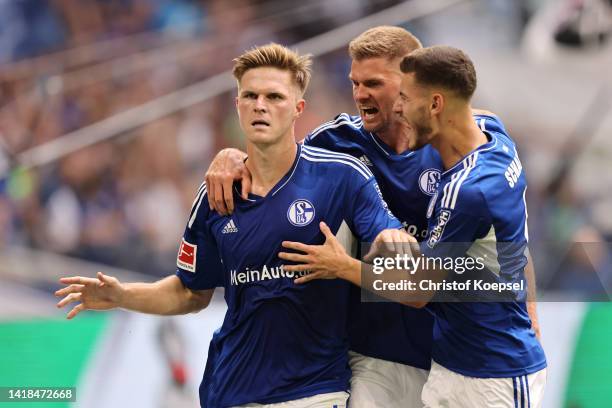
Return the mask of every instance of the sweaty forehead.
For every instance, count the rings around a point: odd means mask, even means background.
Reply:
[[[267,93],[272,92],[287,93],[292,91],[298,86],[293,81],[291,73],[288,71],[272,67],[260,67],[247,70],[242,77],[239,83],[239,87],[242,92],[246,90],[258,93]]]

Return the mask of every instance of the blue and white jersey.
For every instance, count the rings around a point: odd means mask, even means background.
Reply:
[[[316,148],[298,145],[298,151],[292,168],[265,197],[251,196],[244,201],[235,190],[236,209],[231,216],[222,216],[208,209],[205,186],[199,190],[178,257],[178,275],[186,287],[196,290],[224,287],[228,308],[222,327],[213,337],[206,372],[200,390],[202,407],[226,407],[252,403],[268,404],[292,400],[323,393],[347,390],[349,381],[347,323],[349,283],[342,280],[316,280],[303,285],[294,285],[296,274],[282,270],[285,262],[278,258],[282,241],[287,240],[320,245],[325,241],[319,227],[319,221],[325,221],[334,233],[345,227],[362,240],[372,240],[384,229],[402,226],[386,207],[374,178],[367,167],[353,157]]]
[[[316,146],[349,154],[357,158],[371,170],[376,178],[384,198],[392,212],[402,223],[405,229],[420,240],[424,238],[427,231],[427,220],[425,215],[430,198],[435,193],[441,172],[442,164],[437,152],[429,146],[417,151],[408,151],[401,154],[396,153],[374,134],[364,130],[360,116],[352,116],[344,113],[337,116],[334,120],[324,123],[309,134],[304,143],[309,146]],[[350,346],[352,350],[367,356],[400,363],[424,369],[430,369],[433,319],[430,313],[389,301],[373,302],[362,302],[360,289],[353,286],[351,290],[351,306],[349,332]]]
[[[479,280],[491,283],[505,283],[524,282],[528,238],[525,194],[527,186],[525,177],[514,143],[500,126],[488,128],[485,123],[481,127],[490,141],[472,152],[453,167],[442,173],[438,190],[432,199],[429,211],[429,232],[426,240],[420,244],[425,256],[456,259],[466,257],[480,260],[484,266],[459,274],[450,270],[447,279],[456,281]],[[448,369],[467,376],[485,378],[516,377],[542,370],[547,365],[544,352],[532,329],[525,302],[526,285],[523,290],[517,290],[508,301],[474,302],[430,302],[427,307],[434,315],[434,325],[432,359]]]
[[[416,151],[408,151],[398,154],[374,134],[364,129],[360,117],[343,113],[313,130],[304,141],[306,145],[320,147],[349,154],[359,159],[372,171],[379,185],[384,198],[392,212],[402,223],[406,231],[421,241],[427,235],[427,224],[426,212],[431,198],[436,190],[443,167],[439,154],[430,145]],[[433,319],[430,313],[387,301],[362,303],[360,288],[351,287],[351,309],[349,331],[350,346],[352,350],[371,357],[405,364],[424,369],[430,369],[431,357]],[[474,115],[478,126],[504,132],[503,126],[496,116]]]

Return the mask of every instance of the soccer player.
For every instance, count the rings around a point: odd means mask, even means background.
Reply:
[[[236,208],[232,215],[223,216],[207,207],[207,185],[202,185],[197,194],[179,250],[177,274],[152,284],[122,284],[117,279],[99,273],[97,279],[80,277],[62,278],[61,282],[69,286],[58,291],[60,308],[73,301],[81,301],[67,315],[72,318],[84,309],[104,310],[116,307],[156,314],[177,314],[198,311],[207,306],[216,287],[224,287],[228,308],[223,324],[211,342],[206,371],[200,389],[201,407],[273,406],[294,407],[345,407],[348,394],[350,371],[348,364],[347,320],[349,284],[340,280],[320,281],[312,285],[295,286],[295,274],[285,272],[284,263],[277,256],[283,240],[290,239],[315,244],[323,242],[318,223],[325,220],[334,232],[348,227],[359,239],[372,240],[382,231],[390,229],[390,235],[398,234],[402,224],[388,211],[372,174],[360,161],[350,156],[295,144],[294,123],[304,109],[303,95],[310,78],[310,60],[276,44],[252,49],[236,59],[233,71],[238,83],[237,109],[241,127],[246,136],[248,157],[246,165],[252,176],[252,193],[242,200],[235,188]]]
[[[401,59],[412,51],[421,47],[419,40],[403,28],[388,26],[381,26],[367,30],[350,42],[349,51],[352,62],[349,78],[352,83],[354,100],[361,116],[351,116],[344,113],[314,129],[304,140],[304,145],[320,147],[349,154],[361,160],[375,175],[384,198],[409,233],[422,240],[427,232],[427,206],[436,189],[442,169],[442,162],[437,151],[429,146],[415,151],[409,149],[406,126],[393,112],[393,105],[399,94],[402,74],[399,67]],[[362,302],[359,288],[351,287],[350,339],[352,376],[350,406],[357,408],[384,407],[421,407],[421,389],[426,381],[431,362],[431,351],[433,320],[430,313],[391,302]],[[243,179],[243,190],[248,190],[249,182],[248,170],[242,164],[245,154],[234,149],[226,149],[218,155],[207,174],[207,185],[216,187],[208,196],[210,206],[221,212],[232,211],[231,190],[234,179]],[[494,115],[480,111],[473,116],[480,126],[502,130],[503,126]]]
[[[476,277],[492,284],[510,284],[522,282],[527,261],[527,213],[525,200],[526,182],[515,145],[505,131],[481,129],[473,120],[470,101],[476,87],[476,74],[472,62],[462,51],[449,47],[431,47],[414,51],[400,62],[403,75],[400,96],[393,109],[414,132],[409,135],[408,144],[413,151],[432,145],[440,154],[444,168],[438,187],[429,207],[429,223],[427,239],[421,243],[422,259],[483,259],[484,269],[474,268],[464,275],[419,264],[411,278],[419,289],[422,281],[472,282],[476,288]],[[440,291],[430,290],[415,291],[418,297],[405,297],[405,303],[418,307],[426,306],[434,314],[434,328],[431,370],[422,394],[422,400],[426,407],[541,407],[546,377],[546,360],[543,350],[532,329],[525,302],[525,291],[516,287],[510,300],[501,301],[486,290],[450,291],[439,299],[465,299],[451,302],[435,301],[428,303],[433,295],[441,295]],[[328,241],[321,247],[312,247],[298,243],[284,243],[285,247],[302,251],[306,255],[280,254],[281,258],[304,263],[287,267],[294,271],[306,269],[317,271],[296,281],[304,283],[318,278],[340,277],[356,284],[361,284],[360,263],[339,251],[335,240],[323,226]]]

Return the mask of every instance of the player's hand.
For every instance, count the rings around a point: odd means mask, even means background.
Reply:
[[[75,302],[81,302],[73,307],[67,315],[67,319],[72,319],[79,313],[84,310],[108,310],[119,306],[121,297],[124,289],[118,279],[98,272],[96,278],[90,278],[77,276],[61,278],[59,282],[68,286],[55,292],[56,297],[64,297],[57,303],[57,307],[61,308],[70,303]]]
[[[242,187],[241,196],[246,199],[251,189],[252,180],[251,175],[244,162],[246,154],[236,149],[228,148],[222,150],[217,154],[206,173],[205,178],[207,189],[210,210],[215,210],[222,215],[227,215],[232,213],[234,209],[233,194],[233,183],[237,180],[241,180]]]
[[[372,263],[375,257],[395,257],[395,255],[406,255],[412,257],[418,254],[418,241],[411,235],[401,229],[387,229],[380,232],[372,243],[369,251],[363,258],[364,262]]]
[[[316,279],[334,279],[340,277],[342,273],[359,261],[350,257],[326,224],[321,221],[320,228],[326,239],[324,245],[308,245],[298,242],[284,241],[281,245],[285,248],[291,249],[302,252],[303,254],[280,252],[278,256],[282,259],[301,263],[297,265],[283,265],[284,270],[297,272],[302,271],[312,271],[311,273],[302,277],[295,279],[295,284],[301,284]]]

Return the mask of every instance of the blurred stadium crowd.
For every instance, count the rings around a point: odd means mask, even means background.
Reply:
[[[0,175],[0,248],[17,245],[52,251],[158,276],[173,272],[177,247],[193,197],[215,152],[226,146],[241,147],[241,137],[234,111],[233,93],[227,93],[114,138],[68,155],[55,163],[29,170],[13,166],[15,157],[20,153],[231,68],[231,58],[252,46],[274,40],[289,45],[396,3],[392,0],[308,2],[273,0],[201,1],[137,0],[0,0]],[[546,184],[530,189],[530,233],[541,242],[557,242],[560,248],[533,248],[539,274],[546,277],[543,289],[583,288],[602,292],[602,277],[610,278],[610,255],[607,247],[599,244],[597,253],[578,248],[567,251],[567,242],[605,242],[610,231],[599,231],[590,217],[589,205],[575,194],[571,184],[561,170]],[[334,113],[354,111],[347,74],[350,66],[344,48],[316,59],[314,81],[307,96],[308,108],[296,127],[300,137]],[[516,31],[521,32],[537,2],[515,1],[501,7],[514,9]],[[530,140],[514,133],[522,152],[525,167],[529,170]],[[505,121],[512,134],[513,123]]]

